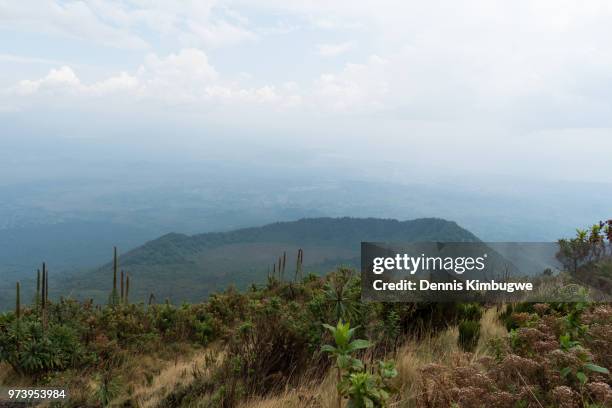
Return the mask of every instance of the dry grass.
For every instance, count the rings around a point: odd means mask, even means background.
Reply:
[[[205,350],[201,350],[167,363],[156,369],[154,377],[150,372],[147,378],[145,375],[145,381],[135,385],[132,392],[132,397],[137,403],[140,408],[158,407],[161,401],[180,384],[186,384],[193,380],[195,371],[202,375],[209,374],[213,367],[217,365],[223,358],[223,353],[211,346]]]
[[[498,320],[496,308],[492,308],[485,311],[481,320],[481,336],[478,346],[473,354],[464,353],[457,345],[458,331],[456,327],[450,328],[436,335],[428,335],[418,340],[411,340],[404,344],[397,354],[396,363],[398,374],[395,385],[398,390],[397,398],[390,406],[397,408],[412,408],[416,406],[416,398],[421,377],[420,369],[427,365],[432,363],[450,366],[456,366],[467,360],[473,360],[487,354],[487,342],[494,337],[503,336],[508,333]],[[287,390],[281,395],[261,399],[254,399],[240,405],[240,408],[335,408],[335,380],[333,375],[327,375],[321,383],[306,384],[295,389]]]
[[[399,407],[413,407],[421,376],[419,370],[424,366],[431,363],[437,363],[446,364],[456,359],[463,354],[457,344],[458,332],[458,328],[450,328],[435,336],[430,335],[418,340],[412,340],[405,344],[399,351],[396,360],[396,365],[398,373],[396,380],[399,398],[392,406]]]
[[[9,364],[5,363],[0,363],[0,386],[16,386],[27,387],[32,385],[32,379],[28,377],[21,376],[15,372]]]
[[[324,378],[322,382],[311,382],[311,384],[303,384],[296,388],[285,390],[283,394],[265,398],[254,398],[240,405],[241,408],[336,408],[336,397],[335,376],[330,373]]]
[[[11,368],[5,363],[0,363],[0,385],[6,385],[7,376],[9,375],[9,371],[11,371]]]
[[[8,364],[4,363],[0,363],[0,386],[7,385],[8,385],[7,381],[9,376],[12,371],[11,367]]]
[[[412,407],[419,379],[419,369],[427,364],[435,362],[445,362],[451,360],[455,356],[463,354],[458,348],[457,343],[458,329],[451,328],[436,336],[429,336],[418,341],[409,341],[398,351],[396,362],[398,373],[395,385],[399,392],[399,398],[391,405],[395,407]],[[325,377],[324,382],[310,386],[306,384],[296,389],[287,390],[283,394],[263,399],[254,399],[242,404],[239,408],[336,408],[336,399],[335,376],[331,373]]]
[[[409,408],[416,406],[416,398],[421,377],[420,369],[429,364],[437,364],[449,366],[456,366],[467,360],[475,360],[488,353],[488,343],[491,338],[504,336],[508,333],[498,320],[496,308],[490,308],[485,311],[481,320],[481,334],[477,348],[472,354],[464,353],[457,344],[458,331],[456,327],[450,328],[435,336],[428,336],[418,341],[411,341],[404,345],[398,353],[396,364],[398,372],[397,383],[399,399],[391,405],[394,407]]]
[[[479,356],[487,354],[487,346],[490,339],[497,337],[505,337],[508,333],[504,325],[498,320],[498,311],[494,308],[490,308],[485,311],[481,320],[481,329],[479,343],[475,351],[475,355]]]

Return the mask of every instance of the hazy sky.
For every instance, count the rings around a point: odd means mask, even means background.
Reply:
[[[571,1],[557,0],[399,1],[375,0],[328,1],[255,0],[241,1],[102,1],[0,0],[0,141],[45,139],[62,141],[80,139],[79,146],[96,143],[161,154],[173,152],[177,157],[238,157],[260,161],[263,152],[300,152],[321,162],[334,162],[381,172],[400,179],[427,172],[479,174],[612,182],[612,3],[607,0]]]

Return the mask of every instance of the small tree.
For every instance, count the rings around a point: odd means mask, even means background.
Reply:
[[[576,274],[580,266],[589,262],[596,262],[607,256],[611,249],[612,239],[612,220],[603,221],[593,225],[587,230],[576,229],[576,237],[568,239],[561,239],[558,241],[559,245],[559,250],[556,256],[565,268]]]
[[[562,263],[565,268],[570,270],[575,273],[577,272],[580,265],[588,257],[591,245],[587,238],[587,231],[583,230],[577,230],[576,238],[566,239],[560,239],[558,242],[559,246],[559,250],[555,257]]]

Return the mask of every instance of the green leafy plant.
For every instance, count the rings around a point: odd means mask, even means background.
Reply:
[[[343,323],[340,319],[335,327],[327,324],[322,325],[332,334],[336,345],[323,345],[321,348],[322,351],[328,353],[335,359],[337,374],[337,385],[338,389],[337,402],[338,408],[342,407],[342,391],[341,387],[343,374],[345,372],[359,372],[363,370],[363,364],[361,360],[353,357],[353,353],[361,349],[369,348],[370,344],[367,340],[358,339],[352,340],[356,328],[350,328],[350,323]]]
[[[337,374],[337,406],[342,408],[342,401],[344,397],[348,398],[348,408],[374,408],[385,407],[392,391],[390,380],[398,375],[393,362],[378,361],[377,371],[373,373],[364,370],[364,363],[359,359],[354,357],[354,353],[371,346],[369,341],[358,339],[352,340],[356,328],[350,328],[350,324],[339,321],[335,328],[324,323],[324,327],[333,335],[335,345],[324,345],[321,349],[335,359]]]
[[[581,386],[585,386],[588,381],[588,377],[587,373],[591,372],[595,373],[604,374],[609,374],[609,369],[605,368],[591,362],[586,362],[578,369],[574,369],[571,367],[565,367],[560,370],[561,377],[571,379],[573,375],[573,377],[578,380]]]
[[[377,372],[373,374],[366,372],[362,372],[352,373],[345,377],[340,387],[344,395],[348,396],[348,408],[376,408],[387,407],[388,400],[393,390],[389,382],[398,375],[393,362],[385,362],[379,361]]]
[[[393,362],[386,362],[379,361],[377,373],[373,374],[366,372],[350,373],[344,380],[341,386],[343,392],[348,398],[348,408],[373,408],[386,407],[392,391],[389,381],[398,375]]]
[[[609,374],[609,370],[592,362],[588,354],[583,351],[579,341],[571,340],[571,335],[567,333],[560,336],[559,341],[561,350],[568,352],[572,349],[576,349],[580,352],[576,354],[582,362],[582,364],[579,368],[565,367],[559,371],[563,378],[571,379],[574,378],[583,386],[588,382],[588,373],[590,372],[602,374]]]
[[[67,325],[59,324],[52,324],[47,332],[44,332],[41,322],[36,320],[22,320],[14,320],[0,333],[0,361],[6,361],[18,373],[37,376],[52,370],[61,371],[76,366],[88,360],[75,330]]]
[[[581,342],[572,340],[570,334],[567,333],[562,335],[559,338],[559,342],[561,349],[565,351],[569,351],[571,349],[580,345],[580,343]]]

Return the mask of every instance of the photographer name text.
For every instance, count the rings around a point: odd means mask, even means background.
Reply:
[[[473,280],[446,282],[432,282],[423,278],[417,282],[404,279],[396,282],[385,282],[382,280],[373,280],[373,286],[374,290],[379,291],[469,291],[501,291],[511,293],[518,291],[533,291],[533,283],[529,282],[496,282],[495,280],[487,281]]]

